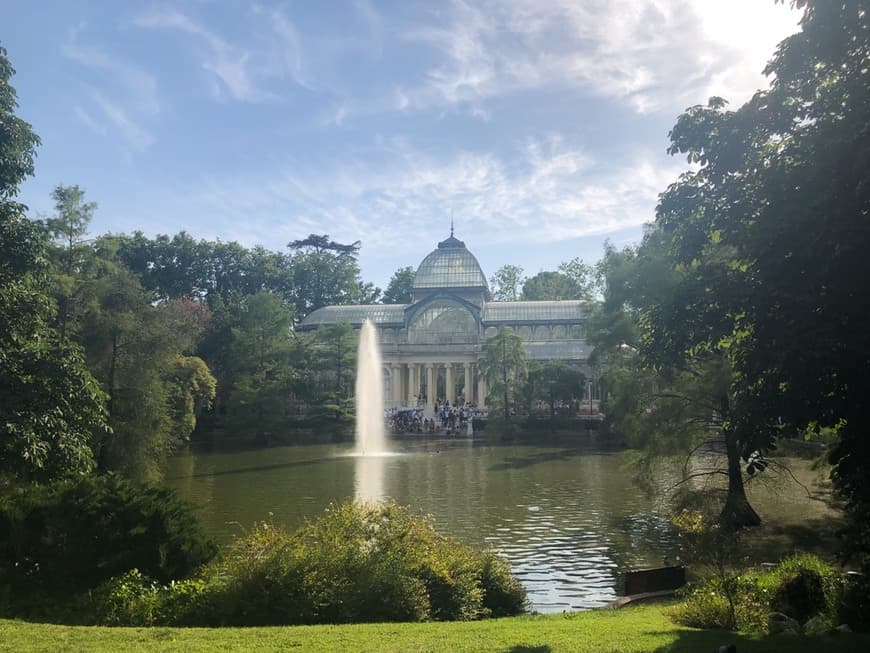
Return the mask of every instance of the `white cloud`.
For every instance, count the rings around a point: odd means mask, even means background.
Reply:
[[[226,95],[236,100],[253,103],[277,100],[281,94],[272,89],[273,81],[289,78],[300,86],[309,86],[303,75],[302,49],[299,36],[292,22],[277,8],[268,9],[253,4],[248,17],[255,20],[254,35],[249,45],[240,45],[229,41],[211,29],[187,15],[172,9],[155,10],[137,16],[132,23],[141,28],[179,31],[193,36],[199,65],[213,76],[215,95],[219,97]]]
[[[98,91],[92,89],[92,99],[101,111],[104,117],[118,129],[128,144],[137,151],[145,151],[154,141],[153,136],[133,120],[122,106],[110,100]]]
[[[74,108],[74,112],[77,118],[86,126],[98,135],[105,136],[107,132],[104,125],[101,124],[80,106],[76,105]]]
[[[138,110],[150,114],[157,114],[161,109],[161,101],[156,77],[114,53],[109,53],[91,44],[81,43],[80,35],[83,27],[79,26],[70,30],[69,38],[61,47],[61,52],[64,57],[81,65],[108,73],[111,82],[123,88],[130,102],[135,104]]]
[[[291,161],[273,171],[255,175],[212,177],[176,189],[168,201],[179,214],[209,216],[209,224],[225,237],[271,246],[323,230],[344,241],[362,240],[368,252],[391,252],[399,242],[439,240],[452,210],[463,233],[474,233],[476,240],[494,244],[548,243],[606,233],[651,221],[657,196],[675,177],[680,166],[667,161],[664,167],[652,153],[644,152],[619,165],[607,165],[594,159],[581,149],[570,147],[556,134],[544,138],[530,140],[502,158],[490,152],[462,151],[440,160],[404,143],[394,142],[383,150],[377,164],[371,158],[349,158],[325,171],[314,161]]]
[[[97,90],[86,84],[90,101],[99,112],[103,120],[98,119],[81,105],[74,106],[74,114],[81,122],[97,134],[104,136],[108,134],[107,124],[112,125],[128,147],[136,151],[144,151],[154,143],[154,136],[138,123],[157,114],[163,109],[157,82],[154,76],[116,54],[107,52],[92,44],[81,43],[82,25],[70,30],[69,37],[61,47],[61,54],[69,60],[103,74],[105,90]]]
[[[629,103],[639,113],[706,101],[710,94],[726,95],[735,102],[742,101],[765,82],[760,72],[778,41],[796,29],[797,14],[782,6],[759,7],[759,0],[737,0],[723,4],[709,0],[508,0],[483,0],[475,3],[454,0],[444,21],[433,24],[434,16],[427,16],[425,26],[408,30],[403,39],[431,48],[440,55],[439,61],[427,70],[424,83],[399,89],[404,105],[419,108],[462,105],[475,107],[489,98],[508,93],[557,85]]]

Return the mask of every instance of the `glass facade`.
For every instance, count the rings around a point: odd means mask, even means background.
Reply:
[[[490,302],[486,304],[482,320],[488,325],[495,323],[504,323],[508,324],[522,322],[536,323],[542,321],[576,322],[586,317],[587,304],[581,301],[571,300],[563,301],[529,301],[507,302]]]
[[[422,261],[416,273],[413,286],[415,290],[428,289],[456,288],[458,287],[487,289],[487,282],[478,262],[471,252],[463,248],[446,248],[433,251]]]
[[[404,310],[407,305],[349,305],[347,306],[329,306],[318,309],[307,316],[302,323],[303,327],[315,328],[322,325],[327,325],[345,322],[355,326],[361,326],[366,319],[370,320],[376,325],[404,325]]]
[[[412,290],[413,303],[408,305],[327,306],[314,311],[303,320],[300,330],[313,329],[323,325],[347,322],[358,328],[367,318],[378,326],[379,337],[386,360],[392,357],[392,364],[420,365],[425,361],[443,366],[445,359],[466,364],[475,364],[488,337],[495,335],[500,327],[508,327],[521,336],[530,357],[535,360],[560,360],[581,363],[587,360],[589,352],[585,339],[585,322],[589,313],[589,304],[577,300],[501,302],[487,301],[489,294],[486,279],[477,260],[453,234],[423,259],[417,270]],[[395,391],[403,396],[413,384],[411,374],[406,368],[402,389]],[[417,372],[414,383],[422,384],[421,372]]]
[[[459,303],[446,300],[436,300],[428,304],[414,316],[408,328],[408,344],[476,344],[480,339],[477,322],[468,308]]]

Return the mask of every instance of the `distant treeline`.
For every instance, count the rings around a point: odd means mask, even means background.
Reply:
[[[95,207],[78,187],[57,186],[53,195],[57,206],[54,217],[32,223],[47,252],[47,288],[58,306],[51,325],[62,338],[83,348],[86,365],[105,393],[109,428],[98,448],[98,465],[105,469],[118,469],[130,477],[157,478],[165,458],[181,443],[190,440],[221,446],[264,445],[349,436],[353,406],[356,335],[347,323],[300,334],[292,326],[321,305],[376,302],[382,291],[362,281],[356,258],[360,244],[342,245],[320,234],[289,243],[286,253],[218,241],[196,240],[183,232],[170,236],[110,234],[87,240],[87,227]]]

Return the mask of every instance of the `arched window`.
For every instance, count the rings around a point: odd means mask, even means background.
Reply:
[[[410,344],[472,344],[478,342],[478,328],[476,319],[468,309],[459,303],[446,300],[437,300],[428,305],[414,316],[408,330],[408,340]]]

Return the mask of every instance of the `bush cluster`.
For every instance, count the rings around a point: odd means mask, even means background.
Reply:
[[[0,612],[4,615],[63,618],[54,612],[74,594],[89,591],[109,579],[134,568],[162,583],[191,575],[216,554],[217,547],[202,531],[190,506],[178,498],[172,490],[156,486],[137,485],[112,474],[50,485],[22,488],[0,499]]]
[[[205,566],[196,578],[163,586],[136,572],[109,581],[94,596],[94,616],[100,622],[109,624],[152,625],[238,626],[386,621],[463,620],[522,613],[525,606],[525,592],[504,561],[489,552],[480,552],[437,533],[427,521],[394,504],[372,505],[347,503],[331,507],[325,515],[291,534],[263,523],[241,538],[221,558]]]
[[[768,570],[751,570],[733,579],[732,589],[738,626],[744,631],[764,632],[768,625],[768,615],[773,612],[781,613],[801,623],[819,614],[831,627],[846,622],[844,610],[848,584],[842,575],[817,557],[808,554],[785,559],[776,568]],[[670,616],[676,623],[699,628],[728,628],[730,619],[728,601],[720,578],[713,578],[689,590],[684,601],[670,609]]]

